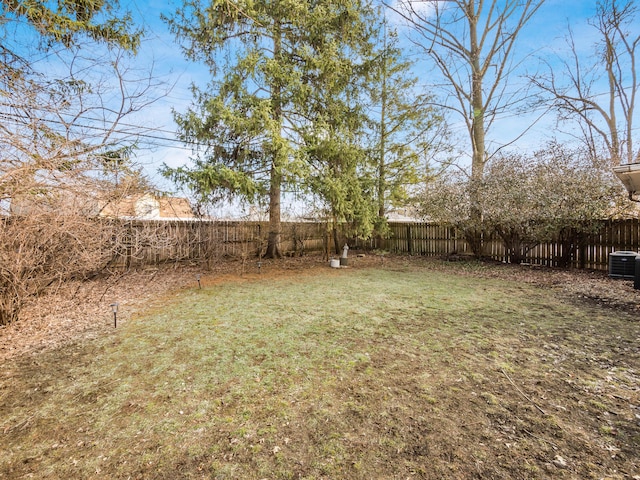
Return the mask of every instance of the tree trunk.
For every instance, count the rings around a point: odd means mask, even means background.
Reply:
[[[269,228],[267,244],[265,255],[266,258],[281,258],[282,254],[280,246],[281,236],[281,198],[282,170],[284,161],[283,156],[282,147],[276,139],[272,153],[273,157],[271,162],[270,177],[269,202]],[[275,82],[272,88],[272,105],[274,118],[279,126],[280,131],[273,135],[279,137],[282,132],[282,86]],[[281,60],[282,50],[282,32],[280,23],[276,21],[274,27],[274,57],[277,61]]]
[[[471,129],[472,157],[470,190],[469,194],[471,203],[470,216],[470,228],[467,234],[467,240],[470,244],[473,254],[477,257],[482,256],[483,244],[482,211],[480,193],[480,186],[483,179],[486,160],[485,151],[485,138],[484,105],[482,86],[484,73],[481,69],[480,62],[480,50],[477,29],[477,16],[474,10],[474,2],[469,2],[469,9],[468,14],[470,34],[470,44],[472,75],[472,87],[471,104],[472,110]]]
[[[483,232],[478,228],[468,228],[464,230],[464,237],[471,250],[471,251],[476,258],[481,258],[483,251]]]
[[[576,230],[572,228],[562,229],[558,237],[558,242],[561,246],[561,254],[556,259],[558,267],[564,268],[568,268],[571,266],[572,260],[576,251],[577,241],[578,236]]]
[[[507,259],[510,264],[519,265],[524,259],[524,255],[522,241],[519,235],[515,232],[511,232],[510,234],[503,236],[503,240],[507,249]]]
[[[616,61],[615,52],[608,38],[606,42],[605,60],[609,86],[609,114],[608,123],[611,139],[611,160],[612,166],[619,166],[622,162],[619,136],[618,133],[618,123],[616,115],[616,101],[617,93],[614,69],[616,68]],[[626,160],[630,162],[631,158],[630,155]],[[630,150],[628,153],[631,154]]]
[[[335,254],[339,255],[340,253],[340,248],[338,236],[337,221],[337,219],[334,215],[333,222],[333,229],[332,234],[333,232],[333,238]]]
[[[269,198],[269,226],[267,246],[265,254],[265,258],[281,258],[282,254],[280,246],[281,240],[281,175],[278,171],[275,161],[271,168],[271,172]]]
[[[329,237],[330,235],[329,230],[329,226],[328,221],[325,225],[325,228],[323,232],[323,259],[327,261],[329,261],[330,257],[331,257],[330,252],[330,248],[329,243],[330,245]]]
[[[377,197],[378,203],[378,216],[381,221],[385,218],[386,214],[385,207],[386,179],[386,166],[385,162],[386,152],[386,138],[387,134],[386,129],[387,85],[387,51],[386,22],[384,25],[385,30],[383,38],[384,43],[383,48],[384,57],[383,62],[381,102],[380,121],[380,143],[379,148]]]

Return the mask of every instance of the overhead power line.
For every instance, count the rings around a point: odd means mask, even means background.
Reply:
[[[142,139],[163,142],[165,144],[156,144],[152,146],[174,148],[188,150],[194,147],[211,147],[212,145],[208,144],[191,142],[187,144],[180,139],[157,135],[153,133],[175,135],[175,132],[159,128],[149,127],[140,127],[139,125],[127,124],[118,124],[124,127],[137,128],[144,129],[141,131],[134,131],[117,128],[112,129],[97,125],[73,123],[68,124],[60,120],[52,119],[46,119],[40,118],[38,122],[66,127],[72,127],[76,129],[85,129],[103,133],[105,134],[109,133]],[[0,118],[16,125],[25,125],[25,119],[21,115],[9,112],[0,112]],[[87,118],[86,121],[90,121],[101,122],[97,119]]]

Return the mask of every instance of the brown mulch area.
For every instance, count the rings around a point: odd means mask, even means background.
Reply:
[[[181,289],[197,287],[196,275],[201,274],[202,286],[223,282],[307,274],[329,267],[318,255],[278,260],[264,260],[260,269],[255,261],[243,263],[236,260],[221,262],[209,271],[195,265],[169,265],[117,273],[87,281],[70,282],[28,303],[21,314],[20,321],[0,328],[0,362],[26,354],[55,348],[70,343],[106,334],[114,330],[114,320],[110,305],[119,302],[118,322],[125,322],[135,317],[136,313],[162,301]],[[449,262],[423,257],[366,256],[358,257],[354,255],[350,261],[350,267],[361,268],[376,265],[386,268],[409,264],[437,270],[455,271],[461,274],[489,278],[501,278],[551,289],[568,301],[596,304],[606,308],[640,314],[640,290],[633,289],[633,281],[608,278],[607,272],[593,271],[563,270],[532,266],[517,266],[492,263],[472,264],[457,262]]]

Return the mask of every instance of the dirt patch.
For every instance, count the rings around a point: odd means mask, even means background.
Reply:
[[[569,301],[584,302],[630,313],[640,313],[640,290],[634,290],[633,281],[610,278],[606,271],[584,270],[567,270],[524,265],[518,266],[498,264],[489,267],[481,274],[490,277],[508,279],[518,282],[528,283],[560,291]]]

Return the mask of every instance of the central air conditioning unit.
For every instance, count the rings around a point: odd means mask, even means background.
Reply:
[[[617,252],[613,252],[609,254],[609,277],[633,280],[635,279],[635,269],[637,253],[629,251],[619,251]]]

